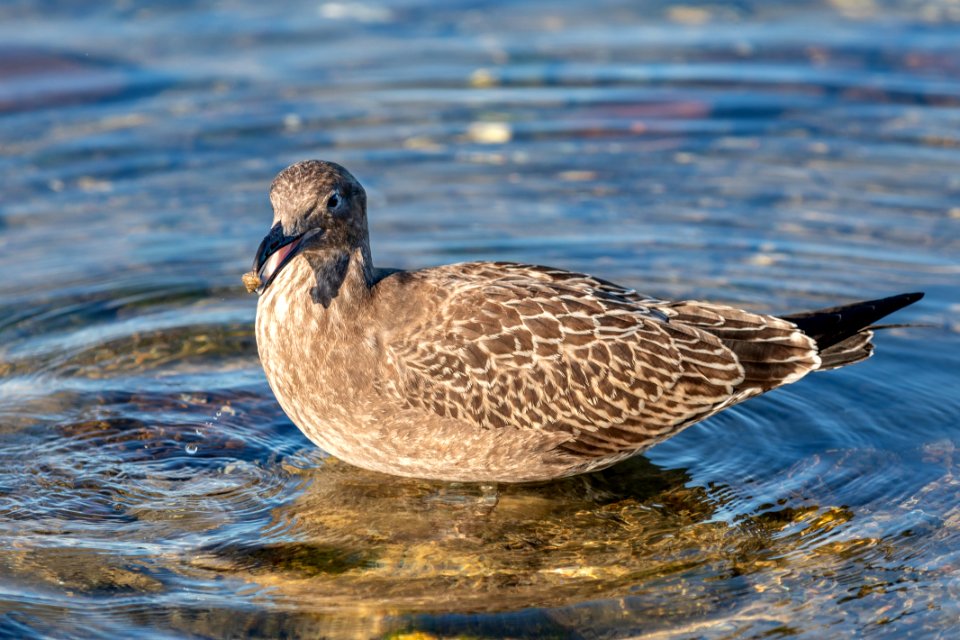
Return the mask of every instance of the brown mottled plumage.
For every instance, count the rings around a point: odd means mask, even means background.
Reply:
[[[409,272],[375,269],[371,260],[363,188],[344,168],[332,163],[308,160],[281,171],[271,188],[275,225],[260,246],[249,286],[258,287],[257,342],[266,375],[283,409],[311,440],[330,453],[359,466],[397,475],[465,481],[535,481],[600,469],[646,449],[698,421],[747,398],[794,381],[814,370],[857,362],[871,353],[869,324],[920,297],[917,293],[782,319],[697,301],[663,302],[583,274],[516,263],[464,263]]]

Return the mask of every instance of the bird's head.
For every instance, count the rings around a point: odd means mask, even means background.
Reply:
[[[279,173],[271,185],[270,198],[274,213],[272,228],[259,246],[253,265],[253,273],[259,278],[255,289],[259,294],[263,292],[296,254],[313,249],[325,249],[350,253],[357,248],[367,250],[368,234],[366,215],[366,194],[359,182],[343,167],[335,163],[317,160],[308,160],[291,165]]]

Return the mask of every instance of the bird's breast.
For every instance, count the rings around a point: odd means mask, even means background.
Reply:
[[[284,410],[302,428],[334,419],[341,420],[361,411],[371,392],[371,371],[375,366],[376,341],[366,339],[357,312],[344,307],[350,306],[349,300],[341,297],[326,305],[315,302],[310,294],[312,283],[305,271],[306,261],[292,265],[268,289],[259,299],[256,323],[256,336],[259,354],[268,381]]]

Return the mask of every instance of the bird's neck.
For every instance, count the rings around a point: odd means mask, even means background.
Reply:
[[[370,288],[374,282],[376,271],[373,266],[368,245],[364,245],[353,249],[320,249],[305,253],[305,257],[313,273],[314,286],[310,289],[310,295],[314,303],[329,307],[335,299],[357,301],[369,295]]]

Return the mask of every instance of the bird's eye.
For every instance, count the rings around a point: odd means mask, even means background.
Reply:
[[[332,210],[337,208],[340,203],[340,199],[337,193],[333,193],[328,199],[327,204],[328,209]]]

